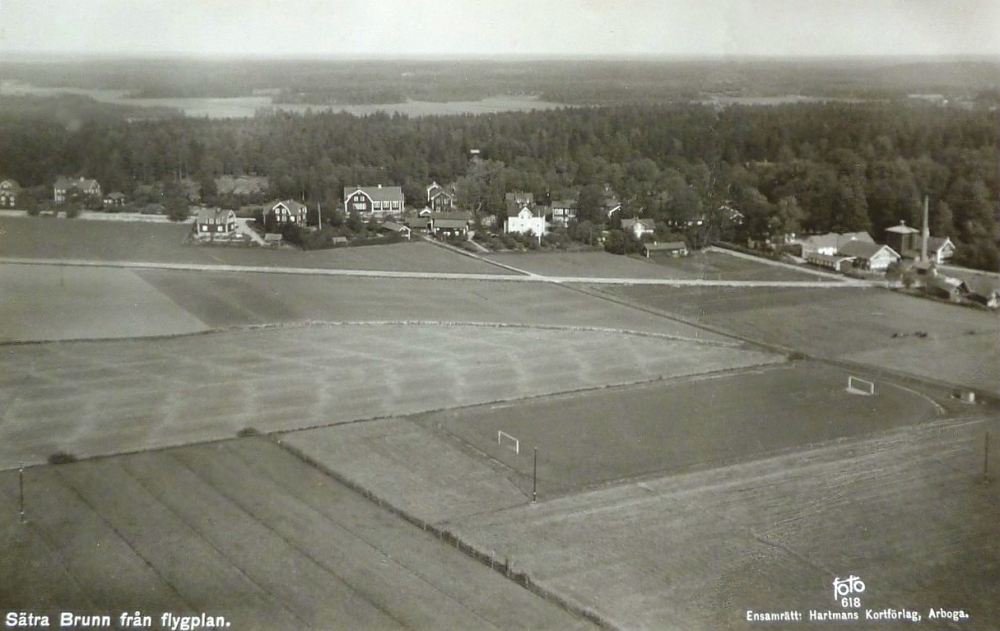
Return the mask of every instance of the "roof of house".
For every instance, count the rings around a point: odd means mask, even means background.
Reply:
[[[306,206],[294,200],[281,200],[271,205],[272,210],[279,205],[283,205],[292,213],[297,213],[301,211],[306,209]]]
[[[267,243],[279,243],[283,240],[283,235],[279,233],[266,233],[264,236],[264,241]]]
[[[123,193],[115,191],[115,192],[110,193],[105,197],[108,199],[125,199],[126,197]]]
[[[505,194],[505,201],[515,201],[519,203],[525,203],[530,204],[534,202],[534,195],[530,192],[517,191],[513,192],[509,192]]]
[[[950,245],[954,249],[955,247],[954,242],[951,241],[949,237],[928,237],[927,242],[928,248],[928,252],[940,252],[946,245]],[[903,254],[911,258],[918,258],[922,253],[922,249],[918,242],[917,247],[905,249]]]
[[[797,240],[804,245],[808,245],[816,249],[825,248],[838,248],[851,242],[855,241],[874,244],[873,238],[866,232],[852,232],[840,234],[833,232],[820,235],[814,235]]]
[[[0,190],[16,190],[20,188],[20,187],[17,181],[10,179],[7,179],[0,181]]]
[[[87,179],[82,177],[76,178],[58,177],[54,185],[54,188],[62,190],[67,190],[70,188],[80,188],[85,189],[99,186],[96,180],[92,179]]]
[[[382,224],[382,228],[395,232],[409,231],[411,228],[406,225],[389,221],[387,221]]]
[[[436,212],[431,214],[429,218],[436,223],[442,220],[460,220],[468,222],[473,220],[471,211],[447,211],[445,212]]]
[[[551,205],[553,209],[573,209],[577,208],[578,201],[574,199],[564,199],[562,200],[557,200],[553,201]]]
[[[964,284],[969,293],[988,298],[993,295],[1000,295],[1000,280],[982,275],[975,275],[965,281]]]
[[[218,223],[220,219],[225,221],[230,213],[231,213],[235,219],[235,213],[231,210],[219,208],[211,208],[203,207],[198,210],[197,223],[208,223],[210,219]]]
[[[645,218],[636,218],[634,219],[623,219],[621,223],[623,229],[628,229],[637,224],[640,224],[644,230],[650,231],[655,230],[655,222],[653,219]]]
[[[886,229],[886,232],[889,232],[899,234],[912,234],[919,233],[920,231],[910,226],[906,226],[904,221],[899,224]]]
[[[673,242],[657,243],[648,243],[644,245],[644,248],[649,251],[673,251],[687,249],[686,242],[674,241]]]
[[[468,222],[463,219],[434,219],[434,227],[438,229],[462,229],[468,227]]]
[[[838,254],[865,259],[872,259],[883,250],[887,250],[898,259],[899,254],[887,246],[858,240],[854,240],[846,243],[838,248]]]
[[[344,187],[344,199],[347,200],[354,194],[359,191],[367,195],[373,201],[402,201],[404,197],[400,186],[385,186],[380,185],[372,187]]]
[[[421,217],[408,217],[403,219],[403,221],[406,225],[412,229],[426,229],[428,225],[429,221],[427,217]]]
[[[964,283],[959,279],[940,275],[928,277],[924,282],[925,286],[942,290],[950,293],[959,291]]]

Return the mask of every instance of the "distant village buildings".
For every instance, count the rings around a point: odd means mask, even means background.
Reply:
[[[18,197],[20,193],[20,188],[17,182],[13,180],[7,179],[0,182],[0,208],[13,208],[17,205]]]
[[[64,177],[60,177],[55,182],[53,188],[54,201],[57,203],[65,203],[74,193],[78,194],[82,197],[87,197],[101,200],[101,188],[97,180],[80,177],[75,179]]]

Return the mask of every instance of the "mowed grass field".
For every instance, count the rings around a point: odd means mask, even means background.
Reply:
[[[835,293],[780,288],[656,287],[622,287],[618,288],[594,288],[595,292],[626,299],[632,303],[649,306],[742,337],[825,357],[853,361],[998,393],[1000,386],[997,376],[1000,364],[1000,322],[994,312],[959,306],[877,289],[841,289]]]
[[[456,436],[472,448],[516,471],[530,488],[534,448],[538,448],[538,485],[543,498],[623,479],[728,464],[829,441],[878,432],[936,419],[939,410],[932,400],[897,385],[877,380],[875,396],[861,396],[846,392],[848,372],[812,362],[792,363],[613,389],[437,412],[414,418],[418,424]],[[509,439],[499,437],[500,430],[520,441],[518,454]]]
[[[537,584],[571,602],[589,607],[616,628],[637,630],[798,628],[807,629],[1000,629],[1000,482],[982,483],[984,434],[992,431],[991,468],[1000,467],[998,425],[994,414],[981,420],[935,422],[783,456],[605,489],[530,505],[525,503],[447,522],[454,532],[480,549],[499,551]],[[833,579],[856,575],[866,583],[862,606],[875,610],[904,608],[919,612],[923,622],[886,621],[860,622],[809,622],[808,611],[844,611],[833,597]],[[800,611],[804,623],[749,623],[746,612]],[[928,619],[930,608],[967,612],[972,618],[958,622]]]
[[[616,255],[601,251],[587,252],[543,252],[509,253],[486,255],[485,258],[536,274],[567,277],[589,277],[698,280],[797,281],[810,281],[827,280],[838,283],[836,278],[817,275],[784,266],[779,266],[737,257],[718,252],[696,252],[687,257],[676,258],[657,256],[647,258]]]
[[[58,451],[83,457],[228,438],[247,428],[270,431],[310,427],[589,388],[782,361],[779,355],[733,347],[609,331],[527,327],[402,325],[323,325],[235,331],[158,339],[12,345],[3,348],[5,370],[0,375],[0,469],[44,461]]]
[[[0,342],[16,340],[47,340],[165,335],[199,332],[210,328],[203,321],[178,305],[134,271],[122,269],[44,266],[1,264],[0,272]]]
[[[159,224],[38,217],[34,218],[0,218],[0,257],[42,259],[212,264],[303,268],[458,273],[511,274],[508,270],[419,241],[395,244],[308,251],[246,247],[185,245],[183,241],[191,229],[191,224]]]
[[[118,612],[142,610],[159,627],[159,614],[225,616],[233,629],[272,631],[311,629],[357,631],[472,629],[480,630],[523,629],[582,630],[594,628],[343,486],[263,438],[242,438],[218,443],[55,466],[34,467],[24,471],[27,524],[18,521],[18,473],[0,473],[0,601],[4,610],[56,615],[61,612],[111,615],[116,629]]]

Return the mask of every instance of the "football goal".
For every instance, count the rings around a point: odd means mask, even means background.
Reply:
[[[498,444],[502,447],[506,447],[512,450],[517,454],[519,454],[519,440],[511,435],[502,431],[498,431]]]
[[[852,376],[848,376],[847,390],[848,392],[854,394],[870,396],[875,394],[875,386],[874,382]]]

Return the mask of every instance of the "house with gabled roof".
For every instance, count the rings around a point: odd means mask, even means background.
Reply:
[[[997,309],[1000,305],[1000,283],[995,279],[982,275],[977,275],[966,280],[962,285],[963,297],[967,300],[983,305],[991,309]]]
[[[472,213],[467,211],[453,211],[451,212],[440,212],[432,213],[428,218],[428,228],[431,233],[435,235],[446,235],[467,234],[473,220]]]
[[[411,238],[412,229],[408,225],[390,221],[386,221],[380,225],[383,231],[399,235],[402,238],[408,240]]]
[[[237,229],[236,213],[232,210],[202,207],[199,211],[194,226],[195,235],[199,238],[212,239],[229,237],[235,234]]]
[[[656,227],[654,219],[644,218],[633,218],[629,219],[623,219],[621,223],[622,230],[633,235],[636,239],[640,239],[644,236],[653,235]]]
[[[427,205],[434,211],[450,211],[455,205],[456,193],[454,185],[446,187],[439,184],[436,181],[426,188],[427,196]]]
[[[844,244],[838,249],[837,255],[854,258],[854,267],[867,271],[878,272],[884,272],[893,263],[900,260],[900,255],[887,245],[882,245],[855,239]]]
[[[75,192],[84,197],[90,197],[101,200],[101,188],[97,180],[80,177],[76,178],[58,177],[53,187],[54,199],[55,203],[63,203],[67,200],[68,196]]]
[[[272,224],[276,226],[282,226],[288,224],[293,224],[304,227],[307,221],[307,206],[294,200],[283,200],[275,203],[265,212],[265,225]]]
[[[0,181],[0,208],[12,208],[16,206],[18,196],[20,193],[20,187],[16,181],[8,179],[6,180]]]
[[[552,219],[552,224],[558,226],[564,227],[568,226],[569,222],[577,218],[578,210],[578,201],[575,199],[561,199],[559,200],[554,200],[551,205]]]
[[[526,205],[521,207],[517,214],[508,216],[505,226],[505,233],[512,233],[529,234],[540,237],[546,233],[547,227],[544,210],[536,211]]]
[[[127,202],[127,197],[122,193],[118,191],[114,191],[104,197],[103,204],[105,208],[118,208],[124,206]]]
[[[354,212],[359,213],[363,219],[372,219],[381,220],[388,216],[401,216],[404,209],[404,196],[400,186],[384,186],[380,184],[374,187],[344,187],[344,211],[349,215]]]

